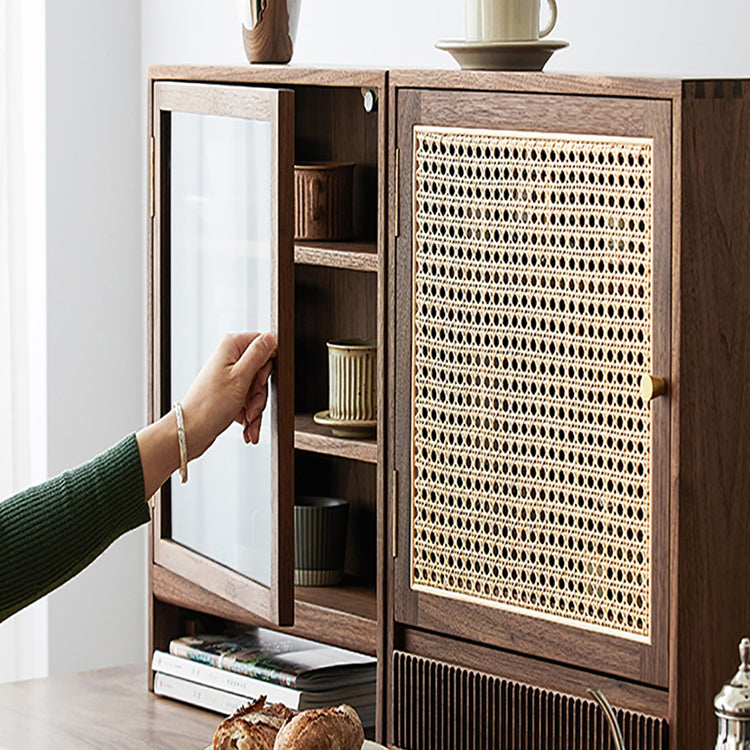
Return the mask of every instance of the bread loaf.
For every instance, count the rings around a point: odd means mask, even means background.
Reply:
[[[239,708],[236,712],[222,722],[216,730],[213,740],[213,750],[273,750],[275,738],[282,725],[293,716],[294,712],[281,703],[266,704],[265,696],[261,696],[256,700]]]
[[[276,737],[274,750],[360,750],[364,741],[364,731],[358,714],[352,707],[344,704],[335,708],[308,710],[296,715],[281,728]]]

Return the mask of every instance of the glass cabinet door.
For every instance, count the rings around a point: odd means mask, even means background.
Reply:
[[[158,376],[156,407],[164,413],[185,394],[197,372],[226,333],[242,331],[273,331],[279,347],[258,445],[245,445],[239,425],[232,425],[201,458],[191,463],[186,485],[173,477],[157,502],[154,561],[277,625],[293,620],[293,389],[292,382],[293,260],[291,213],[282,208],[292,205],[293,95],[290,91],[182,83],[156,83],[154,91],[155,194],[154,219],[156,313],[154,351]]]

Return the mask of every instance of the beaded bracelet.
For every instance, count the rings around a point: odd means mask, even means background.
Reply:
[[[188,478],[187,471],[187,451],[184,424],[184,418],[181,402],[175,402],[173,407],[175,412],[177,423],[178,438],[180,458],[180,469],[181,483],[186,483]]]

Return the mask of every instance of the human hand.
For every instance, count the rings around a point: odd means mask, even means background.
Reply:
[[[259,439],[262,413],[267,400],[268,384],[276,349],[276,342],[273,334],[242,333],[226,335],[196,377],[182,402],[188,461],[200,456],[234,420],[242,424],[245,442],[257,443]],[[139,431],[136,435],[141,458],[146,499],[150,498],[180,465],[176,415],[171,412]]]
[[[256,444],[259,440],[262,415],[267,401],[268,385],[276,349],[276,340],[271,333],[241,333],[226,335],[199,372],[182,401],[188,460],[196,458],[203,454],[219,435],[234,421],[242,425],[244,442]]]

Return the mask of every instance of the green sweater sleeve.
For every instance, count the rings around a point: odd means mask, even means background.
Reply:
[[[89,462],[0,502],[0,622],[71,578],[82,570],[122,534],[148,521],[151,515],[146,502],[141,459],[134,433]]]

